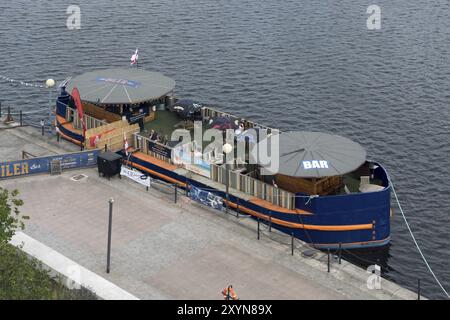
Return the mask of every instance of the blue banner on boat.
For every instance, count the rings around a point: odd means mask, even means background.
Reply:
[[[89,151],[79,152],[60,155],[47,156],[21,160],[0,163],[0,179],[10,178],[14,177],[23,176],[40,173],[50,172],[51,164],[53,160],[61,160],[61,170],[92,166],[97,165],[97,158],[100,150],[91,150]]]
[[[190,186],[189,197],[194,200],[202,204],[213,208],[219,210],[223,210],[223,199],[220,197],[211,192],[206,191],[191,185]]]

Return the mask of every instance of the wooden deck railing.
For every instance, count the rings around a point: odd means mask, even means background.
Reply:
[[[288,209],[295,209],[295,194],[289,192],[266,183],[249,175],[242,174],[237,171],[229,170],[229,183],[230,188],[252,195],[260,199],[265,200],[275,205]],[[226,181],[226,171],[225,167],[211,164],[211,179],[225,185]]]

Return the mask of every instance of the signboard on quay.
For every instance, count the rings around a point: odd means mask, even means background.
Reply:
[[[66,154],[40,157],[15,161],[4,162],[0,163],[0,179],[10,178],[30,175],[32,174],[45,173],[50,172],[52,161],[57,160],[61,161],[61,169],[64,170],[83,167],[96,166],[99,150],[91,150],[87,151]]]

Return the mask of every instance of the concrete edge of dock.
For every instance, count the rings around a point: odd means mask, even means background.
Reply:
[[[51,276],[61,278],[63,284],[70,289],[83,287],[84,289],[88,290],[101,300],[139,300],[138,298],[102,277],[87,269],[56,251],[22,232],[16,232],[10,243],[25,253],[30,257],[39,260],[45,269],[49,271]]]

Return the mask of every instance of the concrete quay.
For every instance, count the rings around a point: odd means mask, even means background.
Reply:
[[[19,189],[21,198],[25,202],[22,213],[30,216],[24,233],[86,269],[140,299],[222,299],[220,291],[231,283],[241,300],[264,299],[417,299],[417,294],[384,279],[379,290],[367,288],[367,280],[370,275],[365,271],[343,260],[341,265],[333,260],[330,273],[327,272],[327,256],[318,251],[310,259],[300,253],[309,249],[296,239],[297,249],[292,257],[290,246],[269,239],[267,229],[257,241],[257,222],[247,217],[238,218],[219,211],[204,207],[183,196],[181,191],[176,205],[172,188],[158,183],[147,192],[144,187],[126,179],[113,178],[109,180],[99,177],[95,168],[62,172],[62,176],[38,175],[0,181],[1,188]],[[42,155],[78,151],[77,147],[65,142],[57,143],[55,137],[42,138],[38,130],[24,127],[0,131],[0,161],[19,159],[22,149],[36,155]],[[115,200],[113,217],[111,273],[106,274],[106,256],[108,217],[108,200],[111,196]],[[291,240],[273,231],[269,236],[287,244]],[[72,177],[81,174],[88,176],[75,182]],[[10,144],[9,139],[16,139]]]

